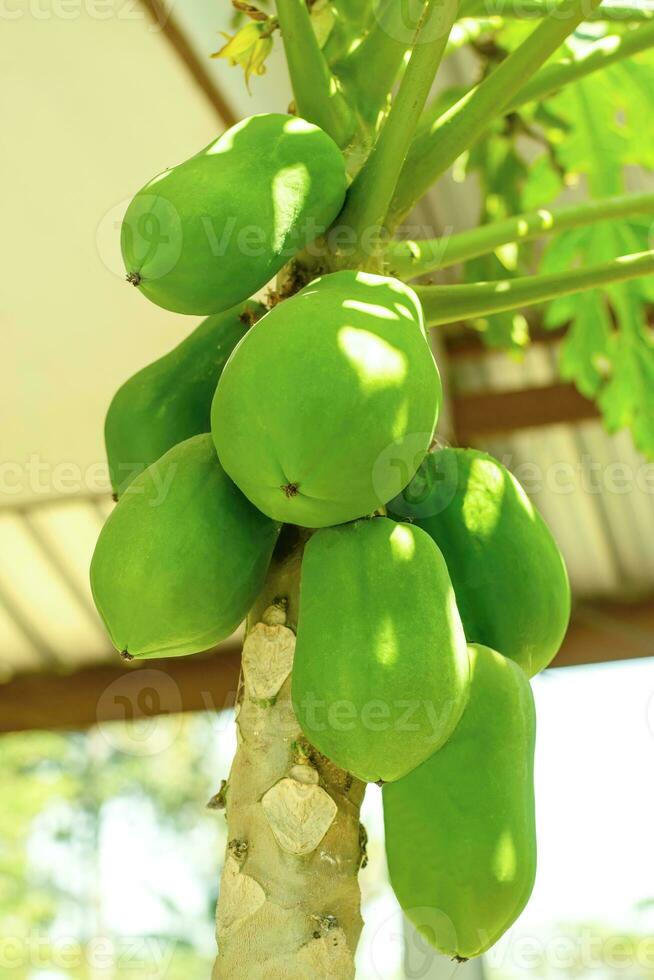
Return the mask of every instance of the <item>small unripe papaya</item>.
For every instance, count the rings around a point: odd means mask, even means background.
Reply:
[[[119,496],[136,476],[175,445],[195,435],[210,432],[210,408],[218,379],[229,356],[252,322],[265,312],[265,307],[255,302],[249,301],[222,313],[209,316],[193,332],[171,351],[136,373],[119,388],[111,402],[105,421],[105,440],[111,480],[115,494]]]
[[[499,939],[525,907],[533,888],[536,866],[533,766],[535,735],[535,712],[529,681],[519,666],[486,647],[470,646],[471,681],[469,702],[453,735],[442,748],[404,778],[383,788],[386,847],[391,883],[405,914],[434,947],[452,958],[467,959],[483,953]]]
[[[158,175],[136,194],[127,210],[121,230],[121,245],[128,279],[158,306],[185,314],[207,314],[220,312],[251,296],[268,282],[294,254],[326,230],[341,209],[347,187],[343,156],[334,141],[324,131],[300,118],[281,114],[262,114],[243,120],[188,160]]]
[[[302,563],[298,629],[292,681],[292,698],[298,719],[308,740],[340,767],[365,781],[396,780],[421,763],[450,737],[461,716],[468,695],[469,667],[465,639],[445,563],[437,547],[424,531],[380,517],[316,532],[307,544]]]
[[[517,480],[499,461],[478,450],[446,448],[429,455],[408,487],[389,506],[389,513],[398,519],[412,520],[430,534],[445,556],[468,641],[487,645],[518,662],[531,677],[548,665],[559,650],[570,619],[570,589],[565,564],[551,532]]]
[[[323,276],[271,310],[250,331],[234,351],[221,376],[212,407],[212,430],[221,462],[228,474],[260,510],[277,520],[309,527],[326,527],[371,514],[403,488],[415,472],[431,442],[441,400],[440,378],[425,335],[421,306],[414,291],[397,280],[348,270]]]
[[[278,526],[256,510],[228,478],[218,461],[210,435],[204,433],[177,445],[130,483],[102,530],[91,563],[91,584],[95,602],[117,650],[135,657],[163,657],[202,652],[228,636],[243,620],[263,584],[278,532]]]

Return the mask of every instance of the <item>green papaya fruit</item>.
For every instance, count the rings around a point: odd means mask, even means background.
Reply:
[[[249,332],[230,357],[219,382],[212,408],[212,430],[221,462],[228,474],[259,509],[276,520],[309,527],[325,527],[371,514],[403,488],[415,472],[431,442],[441,400],[440,378],[425,335],[421,307],[413,290],[397,280],[348,270],[321,277],[271,310]]]
[[[468,695],[469,667],[466,643],[444,559],[428,535],[418,528],[377,517],[345,526],[320,530],[309,539],[302,562],[298,631],[292,679],[292,697],[298,720],[309,741],[340,767],[365,781],[396,780],[421,763],[450,737],[461,716]]]
[[[518,662],[531,677],[550,663],[564,639],[570,615],[570,588],[564,561],[549,529],[514,476],[494,458],[478,450],[446,448],[429,455],[410,484],[388,507],[389,513],[399,520],[412,520],[430,534],[445,556],[468,641],[486,644]]]
[[[201,434],[175,446],[130,484],[102,529],[91,563],[91,584],[95,602],[117,649],[134,657],[159,657],[189,654],[208,649],[227,636],[241,623],[263,584],[278,532],[278,526],[256,510],[225,475],[217,458],[210,434]]]
[[[118,497],[136,476],[175,445],[195,435],[210,432],[210,407],[219,376],[231,352],[253,321],[265,312],[265,307],[255,302],[249,301],[222,313],[210,316],[173,350],[136,373],[119,388],[111,402],[105,421],[105,441],[113,490]]]
[[[223,311],[252,295],[269,281],[294,254],[326,230],[341,209],[347,188],[343,156],[334,141],[321,129],[297,117],[280,114],[262,114],[243,120],[188,160],[158,175],[137,193],[128,207],[121,229],[121,246],[128,279],[149,299],[165,309],[188,314],[209,314]]]
[[[533,763],[535,737],[535,712],[529,681],[519,666],[484,646],[470,646],[471,682],[469,701],[460,723],[447,744],[404,778],[383,788],[386,847],[391,884],[406,915],[434,947],[451,958],[466,959],[479,955],[492,946],[517,918],[531,895],[536,869]]]

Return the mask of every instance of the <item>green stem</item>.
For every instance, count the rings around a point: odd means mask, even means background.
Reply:
[[[646,252],[623,256],[606,263],[553,274],[529,276],[513,279],[463,285],[418,287],[416,291],[421,299],[427,323],[432,327],[461,320],[520,308],[548,301],[558,297],[612,283],[654,274],[654,249]]]
[[[609,219],[624,218],[654,212],[654,192],[597,199],[552,211],[544,208],[449,236],[421,241],[405,241],[394,243],[388,251],[387,256],[391,273],[401,279],[412,279],[430,272],[485,254],[510,243],[527,241],[545,234],[551,234]]]
[[[365,24],[370,20],[373,4],[373,0],[331,0],[331,4],[336,10],[336,12],[352,25],[359,32],[364,29]]]
[[[444,52],[449,34],[456,15],[459,0],[426,0],[416,32],[411,57],[396,96],[371,153],[351,186],[345,208],[338,220],[339,226],[348,230],[354,242],[354,254],[349,250],[347,257],[348,264],[366,264],[379,246],[379,235],[419,119]],[[365,243],[362,238],[370,235],[371,240]]]
[[[607,35],[588,47],[583,55],[573,60],[561,61],[544,67],[521,89],[503,111],[507,113],[518,109],[529,101],[541,100],[564,87],[610,65],[648,49],[654,47],[654,23],[628,31],[625,35]],[[421,139],[427,133],[437,120],[441,113],[440,102],[435,98],[424,111],[417,131],[417,139]],[[475,25],[475,20],[466,22]]]
[[[379,116],[385,107],[406,53],[411,43],[402,14],[404,6],[397,0],[387,0],[376,15],[374,25],[347,57],[335,68],[347,91],[352,90],[362,116],[372,124],[376,124]]]
[[[514,100],[507,106],[505,111],[511,111],[530,101],[539,100],[569,84],[619,61],[648,49],[654,47],[654,22],[629,31],[623,35],[607,35],[588,48],[582,57],[545,66],[517,94]]]
[[[373,16],[372,0],[331,0],[330,6],[335,17],[335,24],[323,48],[324,55],[331,66],[345,58],[353,43],[364,35],[368,29]]]
[[[332,137],[340,147],[346,146],[354,133],[355,123],[353,114],[321,50],[313,28],[305,0],[277,0],[277,12],[298,113],[307,120],[319,126]]]
[[[589,9],[596,8],[601,0],[560,0],[555,11],[537,26],[524,42],[472,91],[467,94],[414,141],[401,175],[388,219],[388,227],[395,227],[431,185],[464,151],[470,147],[497,117],[501,115],[523,86],[585,18]]]
[[[556,6],[556,0],[505,0],[463,0],[460,17],[499,17],[511,19],[534,19],[549,15]],[[604,1],[598,9],[587,12],[584,21],[602,21],[626,23],[648,21],[654,19],[654,10],[644,5],[618,2],[608,2]]]

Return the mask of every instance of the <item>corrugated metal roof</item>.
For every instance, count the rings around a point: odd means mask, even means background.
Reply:
[[[1,678],[5,679],[15,672],[56,667],[70,669],[105,661],[111,653],[111,645],[93,605],[88,576],[90,557],[101,526],[112,504],[109,497],[67,498],[0,510],[0,620]]]

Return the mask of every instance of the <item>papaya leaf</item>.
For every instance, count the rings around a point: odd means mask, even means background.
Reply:
[[[553,327],[570,324],[561,350],[560,369],[562,378],[572,381],[586,397],[597,399],[610,432],[627,426],[631,429],[637,447],[647,455],[654,455],[654,413],[650,405],[654,379],[654,349],[651,334],[646,325],[646,302],[651,296],[651,285],[644,279],[614,284],[604,289],[558,299],[551,303],[546,314],[545,326]],[[601,224],[567,233],[554,240],[544,257],[540,271],[545,272],[579,263],[585,265],[604,261],[626,249],[639,248],[647,239],[647,227],[644,223],[622,221]]]
[[[528,177],[524,184],[522,190],[520,211],[531,211],[549,205],[557,199],[562,189],[562,173],[554,168],[552,158],[547,153],[543,153],[529,166]]]
[[[608,430],[614,432],[627,426],[631,429],[636,447],[648,457],[654,457],[654,400],[651,395],[654,390],[654,341],[650,332],[643,329],[620,338],[613,356],[613,375],[600,394],[599,401]]]
[[[567,296],[553,301],[549,306],[544,321],[545,327],[552,328],[569,325],[561,350],[560,373],[564,379],[574,382],[581,393],[590,398],[595,397],[605,378],[612,327],[611,316],[604,296],[597,289],[587,293]],[[554,240],[545,253],[540,272],[549,272],[579,264],[580,260],[590,264],[606,261],[616,254],[611,229],[601,225],[572,231]]]
[[[528,166],[511,138],[480,141],[471,149],[466,168],[467,172],[478,172],[484,188],[484,205],[481,223],[498,220],[521,210],[522,190],[528,175]],[[522,314],[514,312],[504,312],[472,320],[470,325],[489,348],[506,350],[516,354],[521,353],[529,342],[529,332],[527,322]],[[464,281],[469,282],[510,278],[525,270],[525,263],[520,259],[531,251],[530,247],[513,245],[469,261],[464,266]]]
[[[654,133],[654,101],[652,97],[654,90],[654,58],[650,51],[638,57],[627,60],[610,68],[606,73],[607,83],[611,86],[614,102],[624,115],[627,144],[625,151],[625,162],[648,167],[654,167],[654,147],[651,140],[643,139],[643,133]]]

